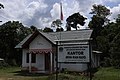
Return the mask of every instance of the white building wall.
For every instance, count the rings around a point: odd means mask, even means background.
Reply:
[[[51,49],[52,47],[51,43],[46,40],[45,38],[40,35],[38,35],[30,44],[29,49]]]
[[[42,71],[45,70],[44,65],[45,65],[44,62],[44,54],[36,54],[36,63],[31,63],[31,66],[33,66],[37,68],[37,69]],[[29,50],[28,49],[23,49],[22,60],[22,67],[25,68],[29,67],[29,62],[28,64],[26,60],[27,54],[25,54],[29,52]]]
[[[29,67],[29,63],[27,63],[26,59],[27,61],[26,57],[27,59],[27,53],[30,51],[27,49],[23,49],[23,53],[22,60],[22,67],[24,68],[25,66],[25,68]],[[31,66],[35,66],[36,67],[37,66],[36,63],[31,63]],[[37,59],[37,58],[36,57],[36,59]]]
[[[30,49],[52,49],[52,47],[51,43],[48,42],[45,38],[40,35],[39,35],[30,43],[29,48]],[[36,63],[32,63],[32,66],[36,67],[38,70],[43,71],[45,70],[45,54],[44,53],[42,54],[36,54]]]
[[[100,59],[100,55],[93,53],[92,60],[92,67],[97,67],[101,65],[99,65]]]
[[[80,71],[81,72],[88,69],[87,64],[85,63],[81,64],[83,63],[78,63],[74,64],[70,63],[58,63],[58,67],[61,71],[63,69],[61,68],[66,69],[69,71],[77,71],[75,72],[79,71],[78,72]],[[54,59],[54,70],[56,70],[56,65],[55,56]]]
[[[68,64],[63,63],[59,63],[59,65],[60,69],[65,68],[69,71],[79,71],[77,72],[82,71],[83,71],[87,69],[87,64],[75,63],[77,64],[67,63]]]
[[[45,62],[44,59],[45,61],[44,57],[45,58],[44,54],[37,54],[36,57],[36,64],[33,66],[35,66],[39,69],[38,70],[42,71],[45,70],[44,64],[45,66]]]
[[[26,53],[30,52],[29,51],[28,49],[23,49],[22,58],[22,67],[29,67],[27,66],[30,64],[26,63]]]

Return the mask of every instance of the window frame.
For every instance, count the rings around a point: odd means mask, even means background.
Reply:
[[[36,63],[36,54],[32,53],[31,54],[31,63]],[[31,53],[26,53],[26,63],[29,63],[29,54]]]

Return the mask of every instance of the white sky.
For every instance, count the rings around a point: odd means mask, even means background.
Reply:
[[[0,24],[7,22],[8,21],[19,21],[25,25],[29,27],[29,26],[33,25],[37,27],[38,28],[50,27],[52,21],[60,18],[60,4],[58,3],[62,2],[64,21],[63,20],[64,25],[66,22],[66,18],[72,14],[78,12],[83,15],[83,16],[87,18],[85,26],[83,28],[87,27],[89,20],[92,15],[88,13],[90,12],[93,4],[100,4],[104,5],[111,10],[112,14],[108,17],[112,20],[111,21],[113,21],[113,19],[117,17],[117,13],[118,15],[120,12],[120,0],[0,0],[0,4],[1,3],[3,4],[5,8],[0,10],[0,20],[4,21]]]

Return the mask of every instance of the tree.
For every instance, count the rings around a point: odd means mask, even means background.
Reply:
[[[0,3],[0,9],[4,8],[3,4]],[[1,20],[0,22],[2,22]]]
[[[109,53],[110,51],[111,65],[114,66],[116,68],[120,68],[120,57],[119,59],[120,53],[120,44],[119,46],[120,42],[120,14],[118,14],[118,16],[116,20],[116,23],[114,23],[114,26],[111,30],[109,34],[113,34],[113,36],[110,35],[109,37],[112,37],[112,41],[110,43],[110,48]]]
[[[5,59],[5,61],[11,65],[20,64],[21,60],[21,55],[22,55],[20,50],[16,50],[14,47],[21,41],[29,34],[31,33],[31,32],[30,28],[24,27],[21,22],[20,24],[18,21],[12,21],[14,22],[9,21],[5,23],[0,26],[0,38],[1,36],[0,41],[0,46],[1,44],[0,49],[0,57]]]
[[[93,15],[92,19],[89,23],[88,25],[90,29],[93,29],[93,38],[95,39],[100,33],[103,28],[104,22],[105,22],[103,18],[95,15]]]
[[[117,34],[116,35],[110,45],[110,50],[108,51],[110,51],[111,65],[115,67],[116,68],[120,68],[120,44],[119,46],[120,42],[120,32]],[[119,24],[119,26],[120,26],[120,25]],[[119,28],[119,30],[120,30],[120,29]]]
[[[56,19],[56,20],[52,22],[51,27],[56,27],[56,32],[62,31],[65,30],[61,27],[62,23],[60,19]]]
[[[116,20],[116,23],[120,24],[120,14],[118,14],[118,16]]]
[[[44,32],[53,32],[53,30],[51,28],[45,27],[43,31]]]
[[[109,14],[110,16],[110,10],[105,7],[106,6],[100,5],[95,5],[97,4],[93,5],[93,9],[90,10],[93,10],[89,13],[92,14],[93,14],[92,20],[90,21],[88,27],[89,25],[89,28],[94,30],[94,38],[98,37],[97,36],[98,34],[99,36],[100,32],[103,28],[103,26],[104,24],[109,22],[108,18],[107,17]]]
[[[104,61],[103,62],[108,65],[109,63],[109,66],[114,66],[116,68],[120,68],[120,57],[119,59],[120,53],[120,48],[119,50],[120,46],[119,43],[120,45],[120,23],[119,18],[120,20],[120,15],[118,15],[118,19],[117,17],[116,22],[112,22],[104,26],[104,28],[101,32],[99,36],[95,39],[97,39],[98,47],[99,45],[98,50],[101,50],[103,53],[102,57]]]
[[[33,32],[37,30],[37,28],[36,27],[32,25],[31,27],[30,25],[30,27],[32,31]]]
[[[71,27],[76,29],[76,31],[78,27],[77,24],[80,24],[82,26],[86,23],[84,21],[87,19],[78,13],[80,12],[76,13],[75,13],[70,16],[66,19],[67,23],[66,26],[67,30],[71,30]]]
[[[64,31],[65,30],[61,27],[59,28],[58,29],[57,27],[56,32]]]
[[[3,4],[0,3],[0,9],[4,8]]]
[[[95,14],[95,15],[100,17],[104,17],[104,18],[110,14],[110,10],[106,8],[106,7],[102,5],[98,5],[94,4],[93,7],[93,9],[90,9],[93,11],[89,13],[91,14]]]

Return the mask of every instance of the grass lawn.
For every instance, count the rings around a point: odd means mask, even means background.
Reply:
[[[0,71],[0,80],[46,80],[47,76],[43,76],[43,74],[41,77],[40,73],[38,76],[37,74],[35,75],[30,74],[22,73],[20,67],[9,67],[5,68],[1,68]]]
[[[120,80],[120,69],[116,69],[112,67],[108,67],[110,68],[102,68],[98,69],[98,72],[96,72],[94,77],[93,80]]]
[[[9,67],[5,68],[1,68],[0,71],[0,80],[55,80],[55,74],[51,75],[37,74],[33,74],[21,72],[21,71],[20,67]],[[60,73],[58,78],[60,78],[57,80],[80,80],[81,79],[82,80],[83,77],[79,76],[75,76],[73,75]]]
[[[21,72],[21,71],[20,67],[8,67],[6,68],[0,68],[0,80],[55,80],[55,75],[51,75],[47,76],[49,75],[37,74],[30,74]],[[120,69],[115,69],[111,67],[107,68],[99,68],[97,72],[95,73],[93,79],[91,80],[120,80]],[[81,76],[77,74],[76,76],[73,72],[73,74],[66,74],[60,73],[59,75],[59,79],[57,80],[90,80],[84,76]]]

